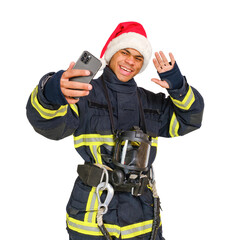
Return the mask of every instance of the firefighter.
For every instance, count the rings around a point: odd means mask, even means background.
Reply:
[[[89,75],[89,71],[73,69],[73,62],[66,71],[50,72],[43,76],[31,95],[27,104],[27,116],[35,131],[48,138],[58,140],[73,135],[75,149],[84,160],[84,164],[78,166],[78,174],[67,207],[67,228],[70,240],[117,239],[153,239],[162,240],[162,224],[160,216],[160,202],[157,194],[152,165],[155,159],[157,149],[158,137],[174,137],[181,136],[201,127],[204,103],[203,99],[197,90],[188,84],[186,77],[182,75],[172,53],[170,53],[170,63],[163,52],[156,52],[153,63],[161,79],[152,79],[157,85],[167,89],[169,97],[160,92],[156,94],[137,86],[134,77],[146,68],[151,58],[152,50],[145,31],[142,25],[136,22],[124,22],[119,24],[106,43],[101,53],[101,58],[106,64],[102,75],[89,84],[69,81],[72,77]]]

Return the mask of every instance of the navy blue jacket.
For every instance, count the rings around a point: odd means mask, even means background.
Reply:
[[[113,109],[114,125],[117,129],[126,130],[130,130],[134,126],[141,126],[139,103],[137,90],[139,93],[144,113],[146,123],[147,133],[153,137],[153,142],[151,150],[149,166],[155,161],[158,137],[175,137],[183,135],[200,128],[201,124],[204,104],[201,96],[197,90],[188,85],[185,76],[183,79],[183,83],[180,89],[170,89],[168,98],[162,93],[155,94],[143,88],[139,88],[133,78],[127,83],[119,81],[114,73],[107,66],[101,77],[92,81],[91,83],[93,87],[88,96],[80,98],[78,104],[64,105],[53,104],[49,101],[44,94],[44,84],[50,78],[58,75],[59,82],[62,73],[50,73],[45,75],[40,81],[39,85],[35,88],[30,97],[27,106],[27,116],[30,122],[36,131],[46,137],[52,139],[61,139],[73,134],[75,148],[84,160],[84,161],[94,163],[107,164],[101,156],[108,152],[106,146],[114,146],[114,141],[111,128],[108,106],[101,79],[102,77],[106,84]],[[139,197],[132,196],[131,193],[115,192],[114,197],[110,204],[108,212],[104,216],[104,221],[107,228],[112,236],[125,238],[134,239],[142,235],[148,239],[151,231],[151,226],[153,217],[152,202],[152,194],[150,189],[146,189],[146,193]],[[97,206],[97,202],[95,188],[84,185],[77,177],[67,208],[67,227],[70,234],[80,239],[94,239],[97,235],[99,239],[103,239],[96,222]],[[159,233],[159,239],[161,239],[161,227]]]

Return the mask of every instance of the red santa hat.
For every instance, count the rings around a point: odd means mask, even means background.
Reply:
[[[103,68],[109,63],[113,55],[120,50],[126,48],[132,48],[138,51],[143,55],[144,59],[143,65],[140,71],[141,72],[146,68],[148,64],[151,57],[152,51],[151,45],[147,38],[146,32],[145,31],[142,25],[136,22],[122,22],[124,23],[120,23],[111,35],[102,50],[100,57],[103,63]]]

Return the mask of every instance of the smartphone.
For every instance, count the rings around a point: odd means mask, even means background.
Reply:
[[[80,69],[89,70],[91,73],[91,75],[87,76],[83,76],[75,77],[68,79],[71,81],[76,81],[84,83],[89,83],[94,77],[102,65],[101,61],[94,56],[89,52],[88,51],[84,51],[79,58],[75,64],[73,68],[74,69]]]

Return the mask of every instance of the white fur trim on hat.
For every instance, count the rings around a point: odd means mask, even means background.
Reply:
[[[105,59],[103,58],[98,59],[100,60],[102,64],[99,70],[100,71],[104,69],[106,67],[107,63]]]
[[[127,32],[129,33],[124,33],[119,36],[115,38],[110,42],[104,55],[106,61],[108,65],[113,55],[117,52],[122,49],[128,48],[132,48],[138,51],[143,55],[144,59],[143,65],[140,71],[141,72],[146,68],[150,60],[152,54],[152,50],[151,45],[147,38],[140,34],[133,32]]]

